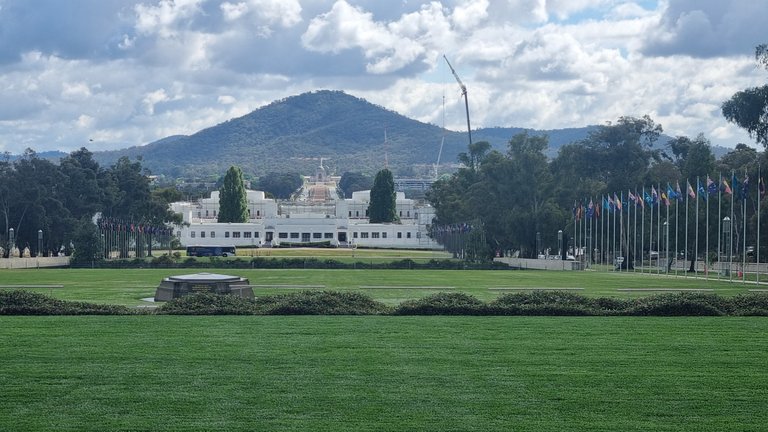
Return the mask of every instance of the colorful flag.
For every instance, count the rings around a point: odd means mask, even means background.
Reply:
[[[701,183],[697,177],[697,191],[700,197],[706,201],[707,197],[707,195],[706,191],[704,187]]]
[[[641,207],[643,210],[645,205],[644,201],[640,194],[637,194],[635,195],[636,203],[638,203]]]
[[[676,199],[676,194],[674,190],[672,189],[670,184],[668,182],[666,196],[667,194],[668,199]]]
[[[628,191],[628,200],[634,202],[636,206],[637,205],[636,198],[634,194],[633,195],[631,191]]]
[[[592,199],[590,199],[587,210],[587,218],[590,219],[594,216],[594,204]]]
[[[746,200],[748,192],[749,182],[748,174],[745,173],[745,177],[743,182],[742,185],[742,194],[741,198]]]
[[[696,197],[696,193],[688,180],[687,181],[687,192],[691,199],[695,199]]]
[[[679,202],[680,201],[683,199],[683,195],[679,184],[679,181],[676,181],[676,188],[675,190],[676,194],[676,198]]]
[[[718,189],[717,185],[708,175],[707,178],[707,190],[709,194],[716,194]]]
[[[620,213],[622,210],[622,203],[619,197],[614,192],[614,204],[616,208]]]
[[[659,196],[654,186],[652,186],[651,195],[653,204],[657,204],[659,200]]]
[[[730,195],[732,194],[732,190],[728,183],[726,179],[721,177],[721,188],[725,193]]]

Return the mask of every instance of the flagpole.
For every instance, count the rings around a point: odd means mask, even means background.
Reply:
[[[645,208],[644,204],[641,204],[642,209],[641,214],[642,212],[641,219],[641,274],[644,270],[644,220]],[[645,194],[645,188],[643,185],[643,196],[640,198],[644,200]]]
[[[717,231],[718,235],[717,258],[718,266],[722,269],[721,252],[721,205],[722,183],[722,172],[719,172],[718,197],[718,227]]]
[[[637,271],[636,270],[635,266],[636,268],[637,258],[636,260],[637,252],[637,244],[636,246],[637,240],[637,195],[635,198],[634,210],[635,208],[634,215],[634,230],[633,253],[633,261],[634,259],[633,272]]]
[[[669,206],[671,205],[670,200],[668,195],[665,202],[666,208],[665,231],[665,273],[669,274],[669,267],[671,266],[671,262],[669,259]]]
[[[603,205],[605,201],[604,195],[601,195],[601,201],[600,205],[602,209],[601,211],[600,242],[600,264],[602,265],[604,264],[605,244],[605,218],[606,216],[604,210],[606,210]]]
[[[729,240],[728,267],[729,281],[732,281],[732,260],[733,246],[732,248],[733,240],[733,226],[735,225],[734,214],[734,196],[736,192],[736,184],[737,184],[734,180],[736,179],[734,170],[732,170],[732,182],[731,207],[730,211],[731,215],[731,223],[729,227]]]
[[[698,252],[698,241],[699,239],[698,234],[699,216],[698,218],[699,199],[699,195],[701,195],[700,186],[700,180],[697,175],[697,181],[695,211],[695,241],[694,258],[693,256],[694,264],[694,276],[697,276]]]
[[[757,227],[756,231],[757,235],[756,242],[756,258],[755,262],[756,266],[756,283],[759,287],[760,254],[760,212],[761,190],[764,186],[761,175],[761,168],[758,160],[758,173],[757,208]]]
[[[677,261],[679,250],[678,244],[679,226],[679,204],[681,196],[680,195],[681,191],[680,190],[679,181],[676,181],[676,195],[675,202],[676,206],[675,215],[675,249],[674,253],[675,275],[677,278],[678,274],[678,266]]]
[[[656,197],[657,203],[657,244],[657,274],[660,274],[661,270],[661,264],[660,253],[661,249],[660,236],[660,225],[661,227],[660,216],[661,194],[657,190],[657,199]]]
[[[746,227],[747,223],[746,216],[747,194],[748,190],[748,177],[747,170],[745,167],[745,179],[742,186],[743,188],[742,198],[743,220],[743,226],[742,245],[743,249],[742,260],[742,282],[746,282]]]
[[[687,259],[687,254],[688,250],[687,248],[689,244],[688,239],[688,225],[689,219],[688,215],[689,205],[689,199],[691,187],[689,179],[686,179],[687,186],[685,204],[685,237],[684,260],[684,269],[688,262]]]
[[[705,279],[708,280],[708,274],[710,266],[709,261],[709,253],[708,255],[709,249],[709,199],[706,199],[706,219],[705,227],[706,225],[705,234]],[[707,184],[707,189],[706,194],[709,195],[709,184]],[[712,179],[707,176],[708,183]]]

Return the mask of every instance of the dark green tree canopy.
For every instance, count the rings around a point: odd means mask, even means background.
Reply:
[[[219,194],[220,206],[218,216],[218,222],[244,223],[248,221],[247,204],[247,199],[242,172],[239,167],[231,166],[226,174]]]
[[[263,176],[259,177],[258,184],[259,189],[270,194],[276,198],[285,199],[289,198],[302,185],[303,179],[297,172],[288,172],[284,173],[276,172],[271,172]]]
[[[353,192],[372,189],[373,179],[371,176],[355,172],[345,172],[340,179],[338,186],[343,193],[345,198],[351,198]]]
[[[394,185],[394,180],[391,171],[385,168],[377,173],[370,193],[369,214],[369,219],[371,223],[388,223],[397,221],[396,206],[396,195]]]
[[[727,120],[746,130],[753,139],[767,147],[768,147],[768,85],[765,85],[757,87],[749,88],[736,93],[727,101],[722,104],[722,113]],[[755,54],[755,58],[760,65],[768,69],[768,45],[763,44],[756,47]]]

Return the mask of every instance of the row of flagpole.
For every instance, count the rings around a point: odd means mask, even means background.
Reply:
[[[665,206],[664,226],[666,273],[675,265],[675,274],[678,274],[679,242],[679,206],[685,201],[685,211],[684,262],[688,262],[689,240],[689,216],[690,200],[694,200],[694,216],[695,222],[691,270],[697,273],[699,258],[699,200],[705,200],[705,239],[704,274],[707,278],[712,266],[710,260],[710,199],[717,193],[718,216],[717,233],[717,261],[720,268],[731,278],[734,233],[741,244],[741,277],[746,281],[747,231],[747,203],[749,196],[749,178],[746,172],[741,182],[732,171],[730,184],[721,174],[716,182],[708,176],[704,184],[697,176],[695,189],[686,179],[686,192],[682,191],[677,181],[674,188],[668,183],[666,191],[659,185],[658,191],[654,185],[648,191],[644,186],[641,192],[627,191],[626,200],[623,192],[604,195],[575,202],[573,210],[574,220],[574,255],[576,259],[583,259],[587,265],[594,263],[605,263],[609,256],[615,257],[616,270],[636,270],[638,216],[640,212],[640,271],[645,271],[644,256],[646,249],[645,240],[645,221],[649,220],[648,241],[648,251],[649,265],[653,258],[654,209],[656,213],[656,272],[661,273],[661,206]],[[757,265],[756,279],[759,283],[760,243],[760,202],[765,193],[765,185],[758,165],[758,180],[756,214],[756,234],[755,261]],[[675,214],[674,258],[670,259],[669,253],[670,205],[675,204]],[[738,234],[734,202],[738,193],[741,203],[742,234]],[[730,216],[722,217],[723,193],[730,196]],[[724,268],[722,254],[727,251],[727,268]],[[618,233],[619,247],[617,252],[616,237]],[[727,237],[727,245],[723,245],[723,237]],[[651,216],[646,218],[646,206]],[[648,271],[653,271],[653,267],[648,265]]]

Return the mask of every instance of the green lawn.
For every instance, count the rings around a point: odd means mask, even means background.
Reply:
[[[261,286],[253,288],[257,295],[292,292],[307,286],[321,286],[330,290],[356,290],[391,305],[441,291],[460,291],[469,293],[483,300],[491,300],[513,288],[584,288],[576,292],[591,296],[612,296],[623,297],[649,295],[653,291],[619,291],[619,289],[711,289],[720,294],[732,295],[756,288],[750,284],[650,274],[603,272],[509,271],[405,270],[368,270],[260,269],[250,270],[226,269],[19,269],[0,271],[1,285],[30,284],[64,284],[64,289],[38,289],[37,291],[63,299],[135,306],[148,304],[140,299],[154,296],[155,289],[163,277],[207,271],[247,277],[253,285],[284,285],[280,288]]]
[[[379,431],[387,430],[484,431],[687,431],[766,430],[768,419],[768,321],[763,318],[571,318],[527,317],[256,317],[89,316],[85,317],[0,317],[0,430],[18,431],[39,430],[115,431],[119,430],[190,431],[226,430]]]

